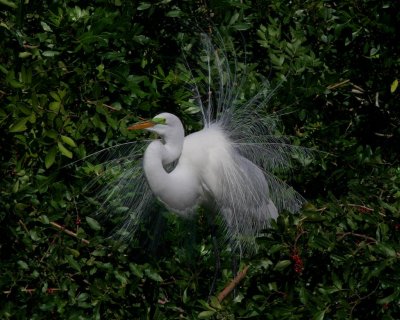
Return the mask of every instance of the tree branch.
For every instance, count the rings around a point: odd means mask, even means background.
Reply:
[[[347,79],[343,81],[338,83],[332,84],[327,87],[327,89],[332,90],[337,88],[346,84],[351,80]]]
[[[74,232],[62,226],[55,222],[50,222],[51,225],[56,228],[60,230],[69,235],[78,239],[82,242],[88,245],[90,242],[88,240],[81,238],[79,238],[77,234]]]
[[[218,294],[217,298],[219,302],[222,302],[234,289],[243,279],[246,275],[249,268],[249,266],[245,266],[243,270],[237,274],[235,278]]]
[[[375,238],[365,235],[357,233],[351,232],[344,232],[346,233],[341,232],[336,235],[339,236],[341,240],[342,239],[347,236],[352,236],[362,238],[366,240],[370,241],[374,243],[378,242],[377,241]]]
[[[20,291],[23,292],[31,294],[38,290],[34,288],[21,288]],[[52,294],[56,292],[56,291],[60,291],[63,289],[57,288],[48,288],[46,292],[49,294]],[[3,291],[3,294],[7,294],[7,295],[11,294],[12,290],[12,289],[8,290]]]
[[[119,111],[118,109],[104,103],[101,103],[102,106],[108,108],[113,111]],[[97,105],[98,102],[89,100],[86,100],[85,102],[92,105]]]

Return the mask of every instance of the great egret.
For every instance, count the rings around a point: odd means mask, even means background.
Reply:
[[[272,93],[268,85],[264,85],[258,93],[247,101],[243,101],[235,73],[231,72],[227,57],[222,51],[214,48],[209,38],[205,36],[206,59],[208,71],[208,79],[206,96],[204,100],[197,83],[194,87],[203,121],[203,129],[185,136],[184,128],[179,118],[171,113],[162,113],[149,120],[130,126],[131,130],[144,129],[158,134],[159,138],[143,145],[136,142],[123,144],[127,149],[123,156],[119,155],[104,162],[105,166],[106,184],[97,195],[102,202],[102,210],[110,215],[123,214],[126,218],[122,228],[124,234],[133,235],[138,225],[148,214],[148,209],[156,198],[172,211],[187,219],[194,215],[198,206],[203,205],[219,216],[224,228],[224,235],[232,247],[240,253],[255,250],[255,236],[283,211],[297,212],[304,202],[303,197],[274,175],[275,171],[284,171],[290,169],[293,157],[302,157],[307,153],[306,149],[291,145],[288,138],[278,133],[276,116],[265,112],[265,107]],[[144,151],[143,167],[138,159]],[[213,83],[217,83],[218,87],[213,92]]]
[[[143,129],[156,133],[160,136],[161,140],[155,140],[149,144],[144,154],[143,164],[144,172],[151,189],[156,197],[172,211],[184,217],[192,215],[196,208],[202,205],[213,208],[223,216],[227,231],[232,238],[239,236],[253,236],[278,215],[278,210],[270,198],[268,184],[263,172],[258,166],[239,153],[219,123],[214,123],[200,131],[185,136],[183,126],[179,118],[169,113],[161,113],[151,120],[139,123],[128,128],[132,130]],[[177,161],[175,168],[168,173],[165,166]]]

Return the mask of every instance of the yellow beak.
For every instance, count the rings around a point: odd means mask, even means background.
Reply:
[[[142,121],[137,123],[133,125],[128,127],[127,129],[130,130],[140,130],[152,127],[156,125],[156,123],[150,120],[146,120],[148,121]]]

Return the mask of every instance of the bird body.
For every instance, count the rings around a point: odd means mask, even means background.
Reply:
[[[228,229],[242,236],[252,236],[268,224],[270,219],[274,219],[279,215],[276,207],[270,198],[268,184],[262,170],[256,165],[238,153],[227,135],[216,122],[197,132],[184,136],[183,126],[178,117],[169,113],[163,113],[158,115],[150,121],[133,126],[129,129],[145,129],[158,134],[161,138],[150,143],[145,152],[143,166],[146,178],[155,196],[171,210],[182,216],[187,217],[194,213],[196,208],[201,204],[220,212]],[[165,167],[177,161],[176,165],[169,173]]]

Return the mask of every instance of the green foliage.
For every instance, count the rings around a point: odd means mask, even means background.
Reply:
[[[100,318],[109,319],[232,319],[236,318],[273,319],[398,319],[400,314],[399,269],[400,168],[398,159],[400,133],[399,80],[399,6],[398,2],[366,1],[238,1],[182,2],[74,1],[41,2],[2,0],[0,4],[0,160],[0,289],[0,319],[41,319],[47,317],[74,319]],[[294,171],[291,183],[311,201],[300,215],[283,214],[259,240],[260,250],[256,256],[241,262],[251,267],[235,296],[220,302],[207,296],[215,262],[204,213],[199,214],[197,226],[188,237],[187,223],[160,209],[157,215],[164,226],[163,238],[153,238],[159,247],[147,250],[141,246],[149,236],[146,229],[137,241],[122,245],[106,237],[109,225],[93,216],[96,206],[81,192],[89,177],[64,166],[102,148],[137,138],[125,128],[140,117],[151,117],[162,111],[171,111],[183,118],[188,131],[198,128],[197,111],[182,68],[182,51],[191,54],[185,58],[190,66],[198,66],[202,53],[194,51],[200,29],[216,34],[217,28],[222,41],[235,44],[239,73],[243,73],[245,60],[248,74],[244,92],[253,95],[264,78],[277,87],[270,109],[282,113],[286,133],[292,135],[296,143],[322,151],[310,165]],[[222,253],[223,271],[217,287],[220,291],[231,278],[229,249]]]
[[[374,213],[379,207],[373,209],[343,201],[339,202],[332,198],[330,203],[324,203],[324,207],[318,210],[314,206],[306,209],[301,217],[293,216],[284,216],[279,219],[277,225],[259,240],[266,251],[259,254],[259,260],[254,260],[254,275],[249,281],[248,291],[252,291],[252,299],[243,299],[241,310],[251,310],[248,314],[254,317],[271,311],[267,317],[269,319],[297,319],[314,318],[318,319],[334,317],[341,319],[370,317],[380,318],[386,313],[395,318],[396,312],[392,313],[386,310],[397,308],[388,306],[399,300],[397,285],[399,276],[397,265],[399,245],[395,234],[399,227],[390,218]],[[268,299],[261,302],[261,295]]]

